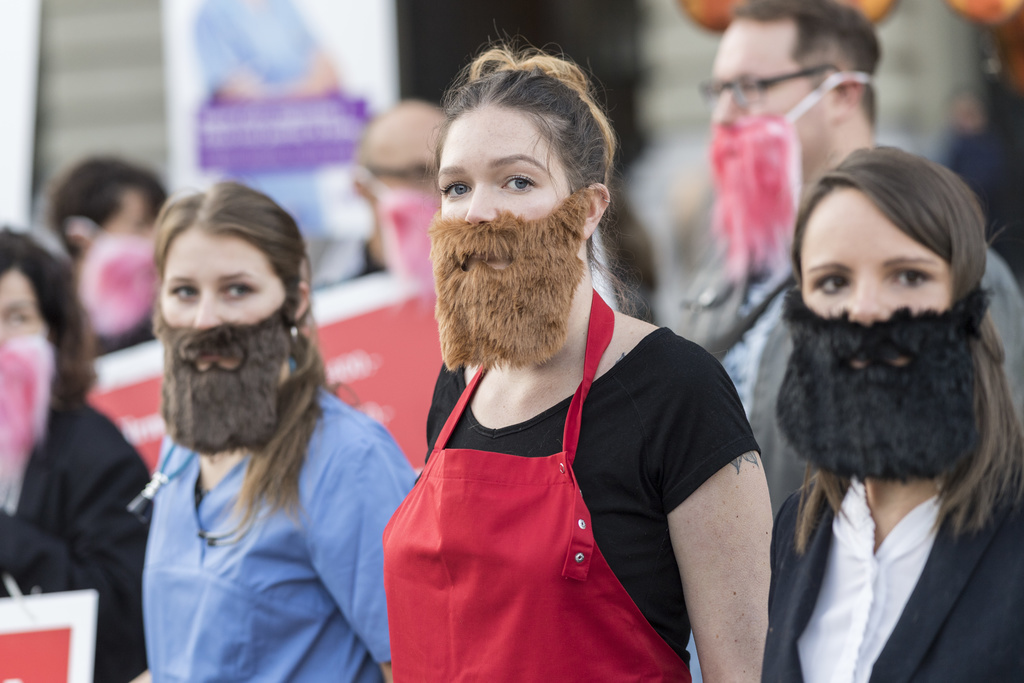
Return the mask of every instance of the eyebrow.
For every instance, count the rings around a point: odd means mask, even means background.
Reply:
[[[220,277],[217,279],[221,282],[238,279],[250,278],[253,275],[247,271],[238,271],[238,272],[227,274]]]
[[[937,264],[935,259],[927,257],[897,257],[885,261],[883,264],[886,267],[892,267],[897,265],[918,264],[922,264],[934,266]],[[836,270],[844,272],[849,272],[850,268],[839,262],[831,262],[807,268],[807,272],[812,273],[823,270]]]
[[[489,168],[498,168],[510,165],[519,162],[523,162],[531,165],[545,172],[548,170],[546,166],[530,155],[524,154],[515,154],[495,159],[489,163]],[[445,167],[439,170],[438,175],[456,175],[465,173],[466,169],[461,166],[455,165]]]
[[[838,270],[844,272],[848,272],[851,270],[846,266],[837,262],[830,262],[827,263],[808,268],[806,272],[811,273],[823,270]]]
[[[218,282],[224,282],[239,279],[252,278],[252,274],[247,271],[239,271],[227,274],[217,277]],[[171,283],[190,283],[197,279],[193,276],[181,275],[177,275],[167,279]]]
[[[14,311],[22,309],[27,309],[31,311],[38,311],[38,305],[33,301],[29,299],[23,299],[21,300],[15,300],[4,305],[2,310],[5,314]]]
[[[885,266],[890,267],[894,265],[911,264],[916,264],[937,265],[936,259],[929,257],[895,257],[884,262]]]

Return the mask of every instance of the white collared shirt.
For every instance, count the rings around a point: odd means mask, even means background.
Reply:
[[[934,496],[916,507],[904,517],[886,537],[875,554],[875,524],[868,507],[864,485],[855,480],[851,485],[833,522],[833,539],[819,596],[808,625],[798,640],[798,650],[805,683],[866,683],[870,678],[873,666],[892,632],[923,570],[935,539],[935,525],[939,509],[938,496]]]

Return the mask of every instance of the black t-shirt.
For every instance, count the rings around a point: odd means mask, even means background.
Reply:
[[[583,408],[581,433],[573,469],[591,515],[596,542],[614,573],[645,617],[672,648],[688,661],[685,650],[690,630],[679,572],[668,532],[667,515],[712,475],[745,452],[758,449],[734,387],[721,365],[700,347],[663,328],[651,333],[594,383]],[[541,458],[561,451],[563,431],[571,396],[524,423],[492,430],[479,425],[468,406],[447,446]],[[451,372],[442,367],[435,389],[427,426],[428,444],[433,445],[466,385],[463,371]]]

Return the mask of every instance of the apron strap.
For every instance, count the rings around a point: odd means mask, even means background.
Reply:
[[[596,374],[601,357],[609,344],[614,330],[614,313],[595,290],[593,294],[585,357],[583,380],[577,389],[570,404],[563,434],[563,450],[567,452],[568,466],[572,465],[579,437],[581,425],[582,407]],[[482,367],[473,377],[463,392],[450,414],[435,443],[434,451],[445,449],[448,442],[484,374]]]
[[[601,359],[611,340],[614,329],[614,313],[595,290],[593,294],[585,357],[583,380],[577,389],[570,404],[563,434],[563,450],[567,455],[567,465],[571,467],[574,459],[581,429],[582,407],[595,377]]]
[[[435,443],[434,450],[437,451],[445,449],[449,439],[476,389],[484,373],[483,368],[480,368],[473,377],[460,397],[458,402],[449,415],[444,426]]]

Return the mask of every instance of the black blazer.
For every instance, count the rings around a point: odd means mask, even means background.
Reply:
[[[74,410],[50,412],[45,441],[36,448],[28,463],[16,514],[11,516],[0,510],[0,570],[11,574],[23,591],[52,592],[93,588],[99,592],[95,683],[124,683],[143,671],[146,666],[142,619],[141,581],[148,528],[126,510],[126,505],[142,490],[149,478],[144,463],[111,422],[89,407]],[[0,596],[6,596],[6,590],[0,585]]]
[[[895,627],[872,670],[871,683],[986,681],[1024,681],[1024,510],[1003,508],[983,531],[954,539],[944,526],[940,529],[921,575]],[[819,594],[832,541],[833,514],[829,508],[822,515],[803,557],[796,554],[794,541],[799,492],[786,500],[776,519],[772,543],[772,574],[769,601],[769,624],[761,681],[793,683],[803,680],[796,641],[807,626]]]

